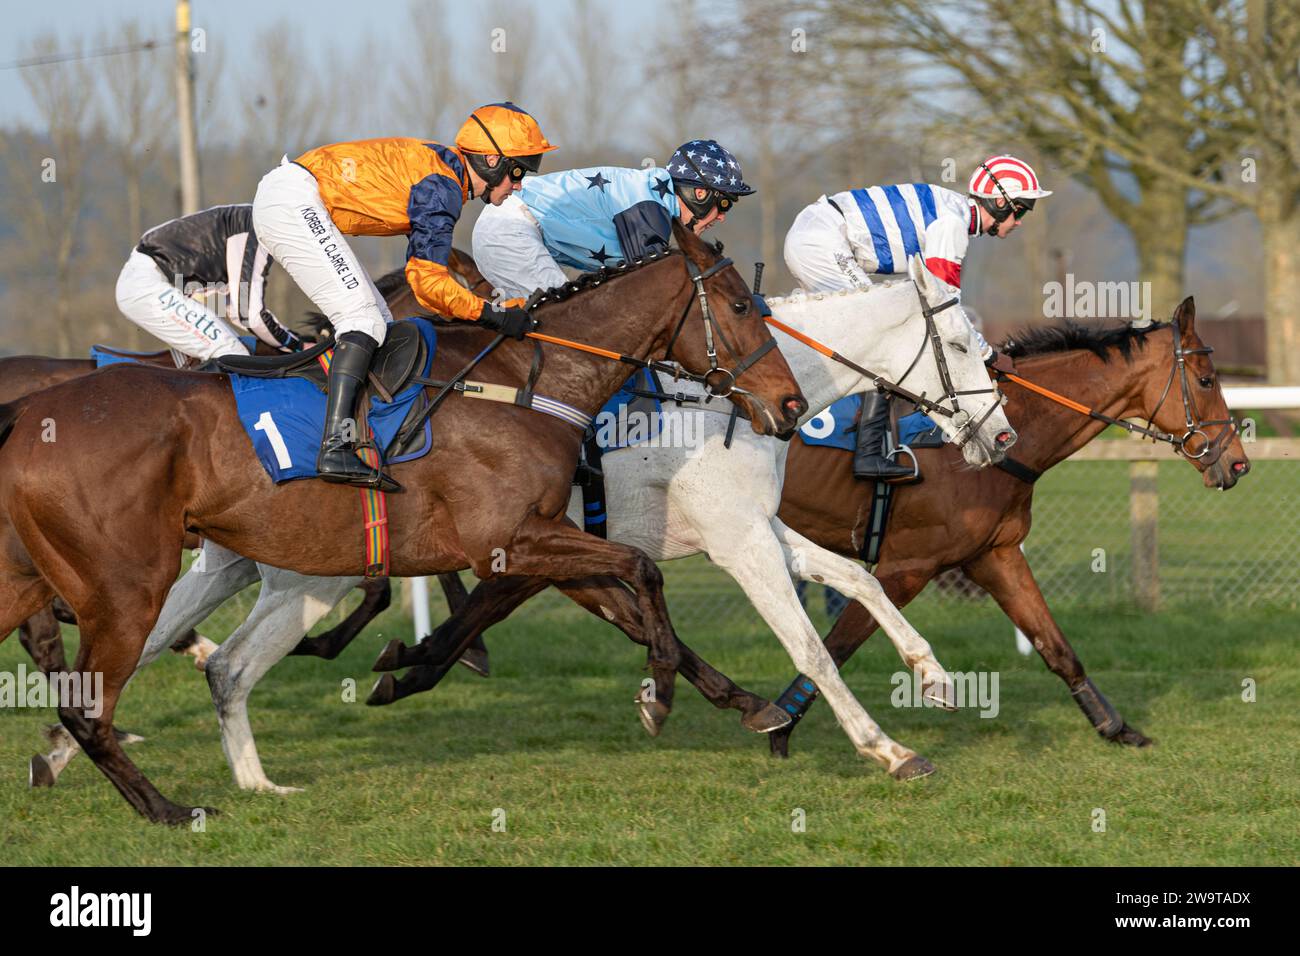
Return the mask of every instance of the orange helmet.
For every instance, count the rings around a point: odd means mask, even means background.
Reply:
[[[509,170],[513,179],[522,178],[524,169],[536,173],[540,167],[541,154],[558,148],[547,141],[535,119],[513,103],[505,102],[481,106],[473,112],[457,133],[455,144],[465,155],[477,174],[491,187],[497,185]],[[490,167],[484,158],[490,155],[509,157],[515,162],[509,164],[500,162]]]

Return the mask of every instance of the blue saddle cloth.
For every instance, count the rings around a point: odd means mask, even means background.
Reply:
[[[324,427],[326,396],[312,382],[299,378],[257,378],[229,373],[240,419],[259,459],[275,483],[316,476],[316,459]],[[371,397],[367,418],[375,444],[387,464],[418,459],[431,449],[431,422],[425,421],[423,438],[418,448],[391,459],[383,456],[424,387],[416,382],[395,395],[391,403],[382,402],[376,395]],[[426,343],[428,356],[425,366],[419,373],[424,378],[430,374],[436,345],[436,331],[431,323],[422,319],[414,319]]]
[[[657,399],[634,395],[631,390],[658,391],[653,375],[648,370],[639,369],[602,408],[593,423],[597,445],[602,452],[618,449],[657,437],[661,428],[661,401]]]
[[[800,428],[800,437],[807,445],[826,446],[853,451],[856,443],[856,431],[854,430],[862,404],[862,394],[854,394],[841,398]],[[930,417],[919,411],[899,419],[899,443],[910,444],[922,435],[931,432],[938,427]]]

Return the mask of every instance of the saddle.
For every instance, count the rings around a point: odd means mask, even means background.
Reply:
[[[359,394],[358,407],[366,407],[371,396],[376,395],[385,402],[391,402],[394,395],[410,385],[425,366],[427,359],[427,346],[415,323],[408,319],[389,324],[385,340],[376,352],[368,374],[368,381]],[[223,356],[217,360],[220,370],[256,378],[298,377],[311,382],[322,392],[327,392],[328,376],[322,358],[333,346],[333,342],[327,340],[311,348],[298,352],[268,356]]]

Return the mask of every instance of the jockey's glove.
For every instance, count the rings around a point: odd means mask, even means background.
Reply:
[[[537,326],[537,320],[524,308],[514,306],[498,309],[489,306],[484,308],[478,321],[484,327],[521,341],[529,331],[533,331]]]

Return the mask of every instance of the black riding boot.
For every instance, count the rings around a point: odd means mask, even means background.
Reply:
[[[317,462],[318,475],[326,481],[371,487],[388,492],[401,491],[401,486],[381,471],[370,467],[355,455],[361,431],[354,416],[358,392],[367,375],[378,343],[364,332],[347,332],[339,336],[334,349],[329,372],[325,426]]]
[[[890,425],[890,396],[878,391],[870,391],[863,394],[863,403],[858,426],[856,447],[853,463],[854,477],[876,480],[893,480],[913,477],[913,469],[890,460],[884,456],[886,438]]]

